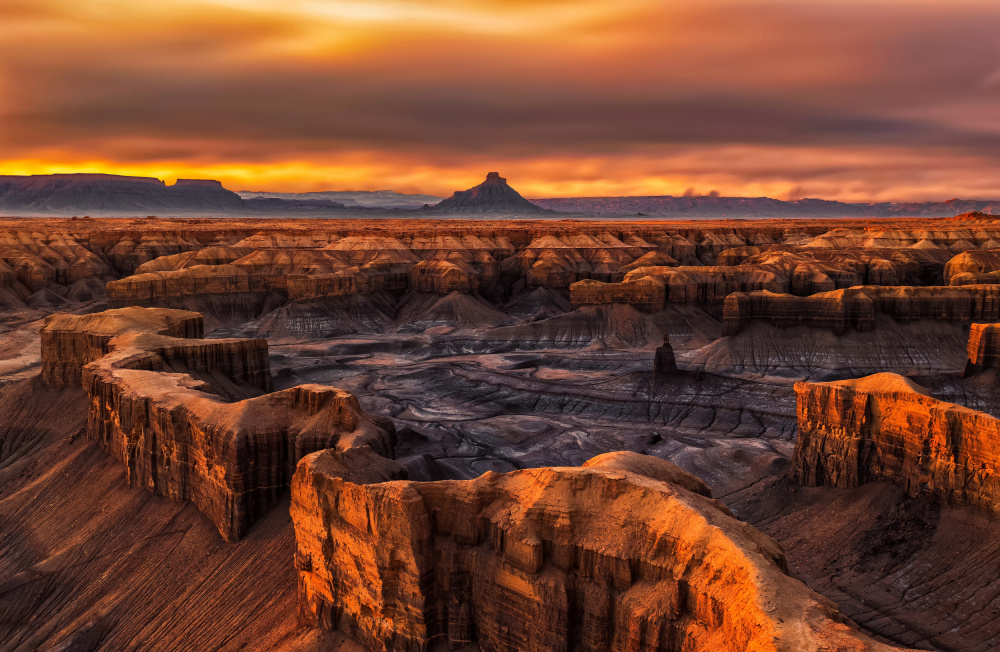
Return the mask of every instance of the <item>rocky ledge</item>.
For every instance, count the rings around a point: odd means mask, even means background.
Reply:
[[[83,366],[102,357],[110,352],[109,342],[118,335],[129,333],[147,333],[184,338],[202,338],[204,330],[202,315],[188,311],[164,309],[152,310],[136,307],[130,307],[81,316],[62,313],[47,316],[41,334],[42,378],[49,387],[81,386],[81,373]]]
[[[1000,285],[966,285],[942,287],[880,286],[861,286],[800,297],[766,291],[730,294],[724,302],[723,323],[725,335],[737,335],[754,320],[762,320],[779,327],[806,326],[829,328],[842,335],[849,327],[861,332],[875,329],[875,313],[883,313],[902,323],[923,319],[959,322],[982,320],[995,321],[1000,318]]]
[[[271,394],[267,341],[247,339],[194,339],[161,334],[167,331],[182,335],[201,334],[201,316],[196,313],[159,309],[131,308],[84,316],[54,315],[43,333],[50,343],[47,371],[57,387],[77,378],[90,400],[86,434],[108,454],[125,464],[128,483],[179,501],[191,501],[207,516],[226,541],[236,541],[277,501],[288,486],[297,461],[307,454],[325,448],[345,449],[364,445],[391,457],[394,432],[390,421],[365,414],[352,394],[332,387],[307,384]],[[68,354],[61,364],[54,362],[63,352]]]
[[[887,481],[903,486],[910,497],[929,496],[949,503],[975,505],[1000,516],[1000,420],[987,414],[932,398],[924,388],[896,374],[882,373],[859,379],[822,383],[795,383],[799,432],[791,473],[793,479],[802,484],[814,486],[856,487],[871,481]]]
[[[370,651],[428,650],[433,646],[483,651],[632,650],[637,652],[703,650],[887,651],[895,649],[869,639],[837,612],[834,605],[785,573],[785,560],[775,541],[733,517],[723,505],[711,499],[704,483],[669,462],[633,453],[611,453],[593,459],[580,468],[544,468],[487,474],[470,481],[403,482],[403,468],[363,449],[344,452],[322,451],[303,458],[293,478],[291,514],[295,525],[301,614],[313,624],[347,633]]]
[[[1000,324],[971,324],[967,349],[968,355],[966,370],[967,375],[990,368],[1000,367]]]

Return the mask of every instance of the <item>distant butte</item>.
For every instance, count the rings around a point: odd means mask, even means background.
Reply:
[[[500,176],[498,172],[489,172],[484,182],[468,190],[455,192],[452,196],[431,207],[422,209],[427,212],[450,213],[537,213],[550,212],[525,199],[507,183],[506,179]]]

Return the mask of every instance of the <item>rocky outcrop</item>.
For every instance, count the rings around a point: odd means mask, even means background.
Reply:
[[[855,487],[872,481],[885,481],[901,485],[909,496],[930,496],[948,503],[974,505],[1000,516],[1000,420],[990,415],[930,397],[923,388],[897,374],[882,373],[860,379],[825,383],[795,383],[799,432],[791,473],[793,480],[809,486]]]
[[[303,458],[293,480],[292,518],[295,526],[301,614],[314,625],[346,632],[371,651],[420,650],[437,643],[454,650],[473,645],[484,651],[545,650],[850,650],[885,651],[894,649],[865,637],[836,612],[835,606],[786,574],[784,556],[773,541],[737,519],[708,496],[704,484],[668,462],[631,453],[613,453],[578,468],[545,468],[486,474],[472,481],[396,482],[399,472],[363,451],[347,459],[330,450]]]
[[[523,278],[529,288],[542,287],[556,288],[566,287],[579,280],[590,279],[606,282],[619,282],[623,280],[626,272],[624,268],[644,258],[649,262],[660,261],[667,265],[676,265],[676,261],[667,254],[654,255],[656,246],[635,236],[622,240],[609,233],[588,234],[574,233],[572,234],[548,235],[534,238],[518,253],[501,262],[501,269],[505,276],[512,281]]]
[[[952,258],[946,265],[944,273],[945,283],[954,286],[989,283],[1000,283],[1000,251],[991,250],[987,251],[974,250],[960,253]]]
[[[525,199],[507,183],[506,179],[501,177],[498,172],[490,172],[484,182],[465,191],[457,191],[449,198],[445,199],[431,207],[425,207],[423,211],[439,213],[542,213],[547,211]]]
[[[383,455],[392,456],[392,423],[365,414],[352,394],[330,387],[308,384],[271,394],[267,340],[227,339],[192,339],[202,333],[201,315],[183,311],[134,307],[83,316],[54,315],[43,328],[44,380],[52,386],[82,385],[89,402],[87,436],[125,466],[128,483],[176,500],[193,502],[227,541],[236,541],[280,498],[300,457],[319,449],[369,446]]]
[[[656,349],[654,359],[653,372],[658,374],[669,375],[675,374],[679,372],[676,362],[674,354],[669,338],[669,333],[665,333],[663,339],[662,345]]]
[[[666,303],[666,285],[657,277],[643,277],[636,280],[619,283],[604,283],[592,280],[578,281],[570,286],[570,299],[574,307],[620,303],[631,305],[640,310],[647,312],[656,312],[662,310]]]
[[[968,359],[966,370],[966,375],[984,370],[984,369],[1000,367],[1000,324],[971,324],[967,349]]]
[[[424,260],[409,269],[409,289],[420,292],[432,292],[442,294],[448,294],[452,292],[470,292],[479,287],[479,280],[477,272],[469,265],[461,261],[435,260]]]
[[[41,331],[42,379],[49,387],[61,387],[80,386],[82,367],[104,356],[111,351],[110,342],[116,336],[128,333],[150,333],[181,338],[203,338],[203,320],[200,314],[188,311],[163,309],[153,310],[137,307],[131,307],[81,316],[59,313],[48,316]]]
[[[734,293],[725,299],[723,321],[725,335],[735,335],[742,331],[752,320],[759,319],[780,327],[803,325],[831,329],[840,335],[850,328],[863,332],[875,328],[875,312],[883,313],[902,323],[923,319],[955,322],[984,321],[995,321],[1000,318],[1000,286],[986,285],[969,285],[957,287],[862,286],[804,297],[768,292]]]

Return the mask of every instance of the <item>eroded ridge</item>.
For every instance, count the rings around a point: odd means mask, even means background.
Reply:
[[[663,651],[686,650],[893,650],[864,636],[834,609],[834,605],[784,573],[785,560],[776,542],[731,515],[698,479],[666,461],[633,453],[611,453],[592,459],[582,467],[542,468],[486,475],[467,481],[412,482],[399,480],[403,469],[363,449],[340,453],[322,450],[301,460],[293,481],[291,511],[296,533],[301,613],[313,624],[348,632],[369,650],[425,650],[435,643],[454,649],[494,651],[603,650]]]
[[[764,291],[732,294],[725,299],[723,321],[724,335],[737,335],[754,320],[762,320],[779,327],[788,327],[801,325],[831,329],[838,334],[843,334],[849,327],[861,332],[874,330],[876,313],[883,313],[902,323],[923,319],[962,322],[977,320],[995,321],[1000,318],[1000,285],[966,285],[943,287],[878,286],[860,286],[801,297]]]
[[[45,383],[51,387],[62,387],[81,386],[81,367],[102,357],[111,351],[110,342],[115,336],[130,333],[149,333],[184,338],[202,338],[204,331],[202,315],[189,311],[164,309],[152,310],[130,307],[81,316],[62,313],[47,316],[41,334],[42,376]]]
[[[975,505],[1000,516],[1000,420],[987,414],[932,398],[924,388],[896,374],[881,373],[859,379],[822,383],[795,383],[799,434],[791,472],[793,480],[812,486],[854,487],[873,481],[887,481],[901,485],[911,497],[930,496],[949,503]]]
[[[152,329],[200,332],[200,314],[159,309],[131,308],[85,316],[59,315],[46,326],[64,347],[51,347],[50,354],[79,348],[81,354],[60,367],[53,366],[56,381],[62,382],[72,369],[82,363],[81,382],[89,398],[87,436],[125,465],[128,482],[169,498],[195,503],[228,542],[238,540],[287,488],[297,461],[306,454],[325,448],[344,449],[359,445],[369,446],[384,455],[392,455],[392,423],[363,413],[354,395],[332,387],[308,384],[271,394],[267,340],[242,339],[192,339],[141,331],[144,326]],[[123,327],[124,334],[107,336],[114,324]],[[78,324],[78,338],[72,336],[74,323]],[[107,354],[86,362],[104,349]]]

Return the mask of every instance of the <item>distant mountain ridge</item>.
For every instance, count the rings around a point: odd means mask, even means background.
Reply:
[[[608,216],[690,219],[732,218],[951,217],[974,211],[1000,216],[1000,200],[952,200],[940,202],[887,202],[847,203],[817,199],[786,201],[773,198],[644,196],[525,199],[496,172],[490,172],[483,183],[429,206],[440,198],[429,195],[410,195],[389,191],[336,191],[308,193],[231,192],[217,180],[181,179],[171,186],[156,178],[97,174],[67,174],[24,176],[0,175],[0,211],[25,214],[108,213],[204,212],[263,216],[280,215],[359,213],[384,210],[414,211],[414,216],[455,215],[538,215],[561,213]]]
[[[78,210],[118,211],[141,210],[241,210],[244,202],[237,194],[225,189],[219,181],[194,179],[180,179],[173,185],[168,186],[162,180],[146,177],[133,177],[104,174],[58,174],[27,176],[0,176],[0,209],[73,211]]]
[[[786,201],[764,197],[756,198],[710,196],[679,197],[669,196],[623,196],[617,197],[551,198],[530,200],[536,205],[560,212],[631,216],[639,214],[652,217],[691,218],[835,217],[871,217],[932,216],[951,217],[970,212],[979,212],[1000,215],[1000,201],[954,199],[942,202],[892,202],[846,203],[831,200],[809,199]]]
[[[328,201],[338,203],[346,207],[387,208],[419,208],[426,204],[435,204],[443,198],[424,194],[404,194],[389,190],[365,191],[328,191],[301,193],[287,193],[241,190],[236,193],[245,200],[262,199],[278,199],[288,201],[300,201],[317,202]]]

